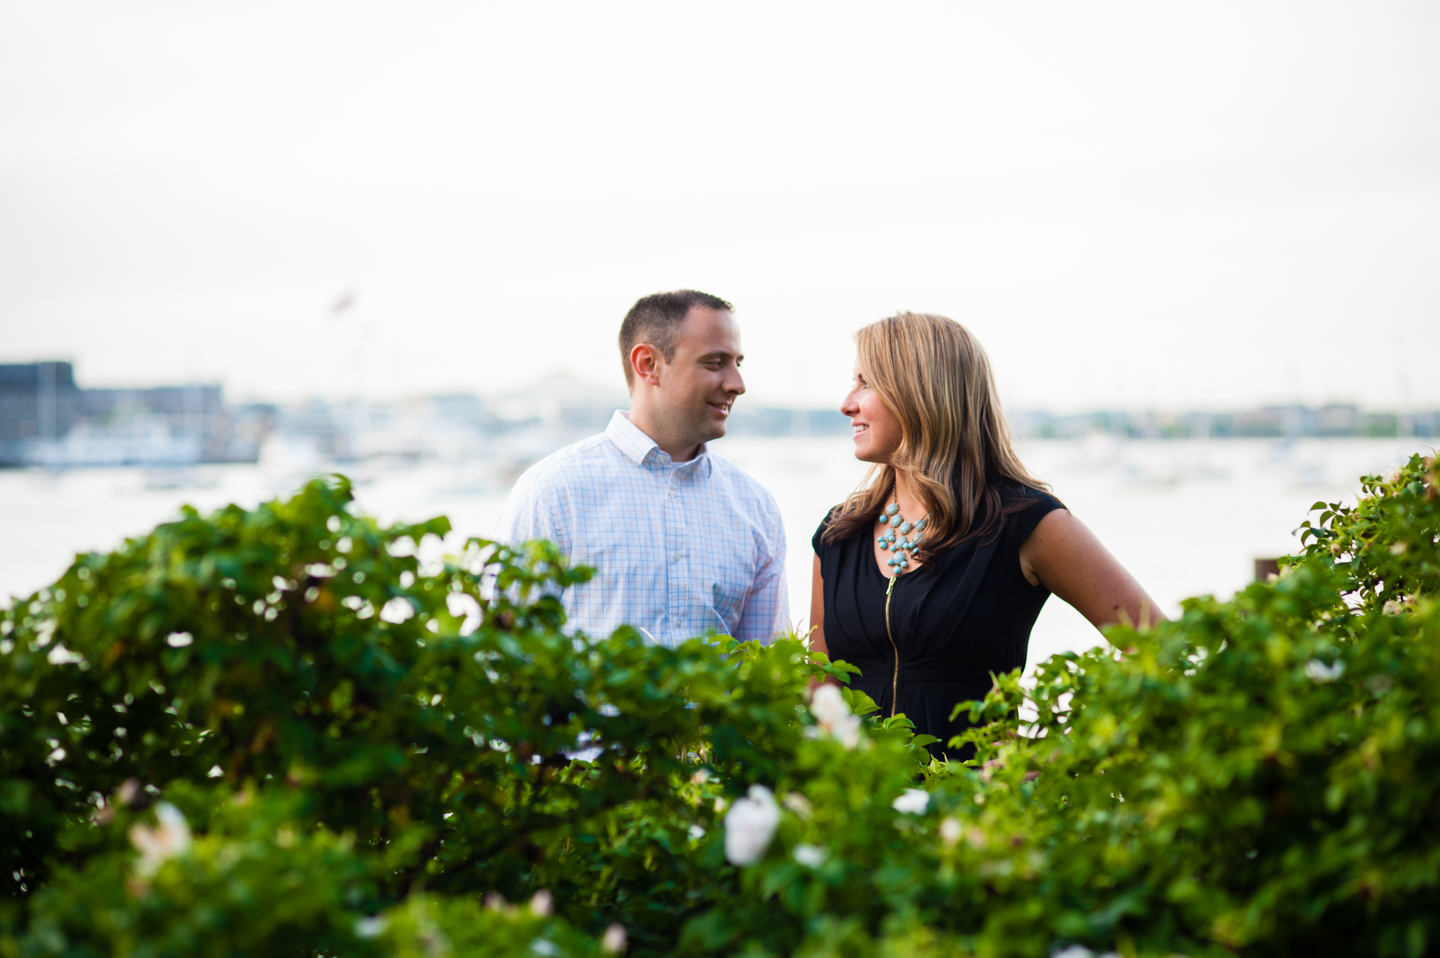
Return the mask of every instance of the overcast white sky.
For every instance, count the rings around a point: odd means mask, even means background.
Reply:
[[[852,330],[899,308],[943,312],[969,325],[989,348],[1012,404],[1028,407],[1231,407],[1281,399],[1440,407],[1440,5],[1425,3],[1223,3],[585,4],[8,2],[0,6],[0,360],[73,358],[84,385],[220,379],[234,397],[507,389],[557,370],[599,381],[620,381],[614,336],[628,304],[644,293],[689,285],[733,299],[744,331],[751,402],[832,405],[847,388]],[[357,306],[338,319],[328,309],[348,289]]]

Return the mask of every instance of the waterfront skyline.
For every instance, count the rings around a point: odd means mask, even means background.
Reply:
[[[991,351],[1011,409],[1245,408],[1280,402],[1420,410],[1440,405],[1429,359],[1440,351],[1440,255],[1440,12],[1427,5],[1110,5],[1099,11],[1043,3],[1023,10],[926,4],[879,14],[858,6],[728,7],[722,12],[639,4],[606,10],[257,4],[222,12],[163,2],[120,8],[17,2],[0,13],[0,361],[74,360],[78,377],[96,386],[219,380],[235,398],[494,392],[524,386],[546,369],[619,383],[613,333],[631,300],[656,289],[695,285],[735,300],[748,354],[749,405],[827,407],[845,391],[853,328],[902,307],[946,312],[970,326]]]
[[[163,467],[260,461],[267,453],[301,457],[312,465],[386,461],[485,462],[496,475],[510,476],[564,444],[601,432],[616,409],[629,407],[623,391],[569,379],[548,390],[542,384],[483,396],[464,392],[386,400],[330,400],[318,396],[290,402],[227,402],[220,384],[155,384],[133,389],[89,388],[65,361],[0,365],[0,467],[36,466],[51,469],[115,466]],[[1434,440],[1440,433],[1440,411],[1378,411],[1337,404],[1314,408],[1293,404],[1232,411],[1097,410],[1069,415],[1034,409],[1007,410],[1011,432],[1019,439],[1082,439],[1093,437],[1148,440],[1277,439],[1285,443],[1304,438],[1370,438]],[[837,409],[765,406],[741,402],[731,412],[728,434],[739,438],[840,436],[850,434],[850,420]]]

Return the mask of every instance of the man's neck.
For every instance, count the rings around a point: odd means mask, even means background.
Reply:
[[[667,436],[656,416],[651,415],[649,410],[638,404],[633,404],[628,416],[630,422],[648,436],[661,450],[669,455],[674,462],[687,462],[699,455],[703,443],[694,443]]]

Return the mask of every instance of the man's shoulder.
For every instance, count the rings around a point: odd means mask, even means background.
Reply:
[[[711,453],[712,458],[719,476],[732,490],[736,494],[753,501],[762,508],[778,513],[778,504],[770,490],[749,474],[722,456]]]
[[[546,456],[526,469],[517,480],[517,486],[552,488],[577,480],[594,480],[597,472],[608,467],[613,468],[624,461],[624,455],[603,432],[568,445]]]

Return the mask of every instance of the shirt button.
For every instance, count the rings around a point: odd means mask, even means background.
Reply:
[[[673,555],[672,560],[673,561],[677,562],[681,560],[682,556],[678,553]]]
[[[675,493],[672,489],[668,494],[668,497],[673,499],[675,497]]]

